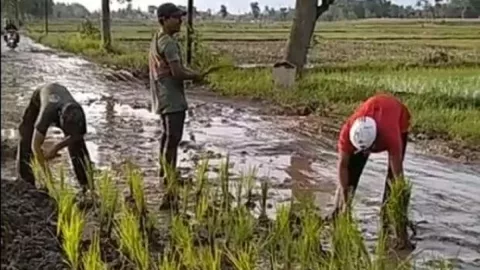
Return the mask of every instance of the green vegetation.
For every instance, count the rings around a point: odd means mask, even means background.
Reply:
[[[407,104],[413,115],[413,132],[425,134],[430,138],[440,138],[473,146],[480,144],[480,75],[480,36],[478,20],[425,21],[421,20],[365,20],[359,21],[325,22],[318,24],[309,57],[311,63],[315,65],[291,91],[277,89],[273,86],[270,68],[238,68],[224,69],[210,75],[209,80],[212,89],[222,94],[266,99],[294,112],[323,114],[332,112],[345,116],[363,100],[378,91],[391,92],[398,96]],[[154,22],[113,21],[112,31],[114,52],[109,54],[101,50],[96,34],[87,33],[72,20],[68,24],[57,21],[51,25],[51,33],[43,38],[41,26],[29,26],[30,35],[47,45],[67,51],[84,55],[93,60],[113,67],[129,69],[136,75],[147,74],[147,53],[151,34],[155,29]],[[227,57],[237,63],[270,64],[281,59],[284,41],[268,41],[274,38],[285,39],[288,35],[289,23],[273,23],[264,25],[241,23],[211,23],[205,22],[198,25],[197,50],[194,56],[195,66],[203,68],[216,64]],[[257,41],[237,41],[241,39],[254,39]]]
[[[249,187],[255,177],[251,172],[233,185],[229,178],[228,161],[220,165],[218,178],[210,178],[206,176],[208,160],[201,161],[197,168],[196,176],[192,183],[186,183],[183,188],[178,185],[179,206],[166,211],[147,210],[151,215],[156,212],[163,222],[152,222],[153,226],[149,231],[144,226],[136,204],[130,205],[123,196],[119,197],[122,207],[116,209],[113,217],[115,226],[114,234],[101,236],[96,230],[102,230],[101,226],[88,235],[82,234],[86,228],[85,224],[102,224],[94,222],[103,217],[94,215],[108,197],[102,196],[91,196],[99,201],[92,208],[80,210],[78,202],[72,201],[72,189],[52,179],[49,194],[57,198],[59,221],[60,240],[71,269],[111,269],[113,263],[120,264],[127,269],[310,269],[412,269],[414,263],[410,258],[400,262],[389,259],[396,252],[388,246],[388,238],[383,231],[374,251],[367,248],[362,235],[350,213],[341,214],[331,222],[323,221],[312,200],[306,199],[278,208],[276,217],[273,221],[265,217],[256,218],[249,203],[256,194]],[[392,200],[387,203],[387,208],[391,209],[389,217],[400,221],[391,223],[395,228],[405,223],[405,201],[398,203],[397,197],[410,192],[410,185],[398,184],[392,190]],[[137,186],[143,186],[143,178],[137,174],[134,166],[127,166],[119,181]],[[94,176],[100,185],[104,185],[111,176],[104,172]],[[266,201],[268,185],[264,184],[261,191],[262,201]],[[238,188],[231,193],[228,189],[229,185]],[[168,183],[179,183],[176,179],[168,179]],[[34,163],[37,172],[42,170]],[[259,208],[267,207],[262,203]],[[173,178],[176,174],[168,174]],[[158,244],[164,248],[158,249]]]

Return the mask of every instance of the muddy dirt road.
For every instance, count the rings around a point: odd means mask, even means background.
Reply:
[[[53,51],[22,36],[22,41],[16,51],[7,50],[2,42],[2,110],[2,140],[15,141],[17,124],[34,88],[44,82],[58,82],[70,89],[75,97],[84,107],[88,120],[87,144],[94,162],[101,168],[119,164],[129,157],[144,170],[150,203],[156,204],[160,187],[155,175],[157,169],[156,160],[158,154],[159,120],[148,111],[149,93],[144,85],[106,80],[106,70],[94,64],[71,55]],[[285,131],[281,126],[296,119],[279,120],[272,116],[265,116],[257,109],[204,94],[195,90],[189,90],[191,108],[187,121],[180,158],[180,165],[186,174],[203,152],[209,152],[213,164],[218,164],[228,151],[236,173],[254,166],[258,167],[258,177],[269,177],[273,181],[272,204],[289,201],[290,196],[307,192],[314,194],[317,201],[324,209],[330,209],[335,187],[335,153],[333,148],[324,148],[325,142],[320,142],[304,137],[299,137]],[[414,183],[412,212],[414,221],[419,222],[416,253],[420,253],[420,258],[430,259],[440,255],[454,260],[465,269],[480,269],[480,175],[478,168],[431,159],[416,153],[411,145],[408,150],[405,166],[407,175]],[[356,209],[368,241],[375,241],[379,209],[384,182],[386,162],[384,154],[375,155],[368,164],[356,198]],[[2,165],[2,178],[11,178],[13,174],[13,158]],[[61,137],[59,130],[51,129],[49,135]],[[62,159],[67,160],[68,154],[63,150]]]

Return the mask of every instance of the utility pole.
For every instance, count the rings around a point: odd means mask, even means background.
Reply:
[[[192,60],[192,50],[193,22],[193,0],[188,0],[187,13],[187,28],[186,47],[187,45],[186,52],[187,64],[191,66]]]
[[[44,5],[45,11],[44,9],[45,25],[45,34],[48,34],[48,1],[50,0],[44,0]]]

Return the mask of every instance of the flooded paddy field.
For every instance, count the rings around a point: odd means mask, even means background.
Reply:
[[[107,80],[109,72],[96,65],[75,56],[57,52],[33,42],[27,38],[23,38],[16,51],[7,50],[2,42],[2,179],[14,179],[14,155],[7,153],[15,150],[16,131],[20,118],[33,90],[45,82],[57,82],[66,86],[83,106],[87,116],[88,127],[87,144],[91,157],[98,168],[116,167],[129,159],[140,167],[144,174],[146,193],[149,206],[158,205],[162,192],[161,186],[156,176],[159,144],[160,124],[158,117],[149,111],[149,91],[143,84]],[[306,193],[314,195],[317,204],[325,215],[331,208],[336,185],[336,154],[332,144],[288,132],[282,125],[287,126],[288,121],[295,121],[294,117],[280,121],[276,116],[266,115],[257,107],[217,97],[198,89],[189,89],[188,94],[190,106],[178,162],[183,174],[190,176],[197,161],[206,155],[210,158],[212,167],[216,167],[228,153],[235,173],[239,174],[256,166],[258,178],[267,178],[273,183],[269,203],[274,207],[289,202],[292,196],[301,196]],[[404,166],[407,176],[413,181],[412,212],[413,223],[417,223],[416,250],[419,258],[427,260],[438,257],[454,260],[455,264],[464,269],[480,269],[480,170],[474,167],[419,155],[410,144]],[[376,241],[377,225],[386,170],[386,155],[373,155],[367,166],[355,199],[355,210],[367,243]],[[19,195],[5,197],[11,200],[28,200],[24,188],[2,183],[2,218],[4,211],[12,212],[12,207],[19,207],[22,203],[4,201],[3,189],[16,190]],[[51,141],[62,138],[61,131],[51,128],[48,135]],[[63,149],[61,161],[68,162],[68,153]],[[76,186],[76,181],[72,179],[71,184]]]

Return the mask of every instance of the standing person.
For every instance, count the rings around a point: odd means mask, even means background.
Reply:
[[[339,186],[336,197],[336,207],[334,214],[345,209],[349,200],[353,197],[363,170],[370,153],[388,152],[388,171],[383,198],[384,204],[390,195],[390,184],[393,180],[403,176],[403,163],[407,142],[408,132],[410,124],[410,113],[406,106],[400,102],[397,98],[387,94],[378,94],[371,97],[358,107],[354,113],[348,119],[343,126],[340,133],[338,141],[338,150],[339,154],[338,169]]]
[[[84,112],[80,104],[76,101],[65,87],[56,83],[50,83],[36,89],[32,95],[30,102],[25,111],[19,127],[19,133],[20,137],[17,154],[17,171],[19,178],[33,184],[35,183],[35,178],[30,164],[32,157],[35,157],[41,166],[46,170],[46,161],[58,156],[58,151],[68,146],[69,153],[76,176],[84,193],[88,188],[88,171],[91,167],[91,163],[88,151],[85,144],[84,137],[86,133],[86,120]],[[64,139],[47,150],[43,151],[42,147],[48,129],[52,124],[62,129],[65,135]]]
[[[168,164],[161,164],[160,173],[160,178],[164,178],[165,174],[163,170],[164,165],[168,166],[175,170],[176,166],[178,146],[182,138],[186,113],[188,106],[185,96],[184,85],[184,80],[201,80],[205,75],[185,67],[182,60],[180,46],[174,35],[180,31],[182,21],[182,17],[187,13],[171,3],[164,3],[158,7],[157,12],[158,21],[160,25],[160,30],[153,37],[151,44],[149,55],[149,63],[150,87],[152,98],[152,110],[161,116],[163,130],[160,140],[160,157]]]

